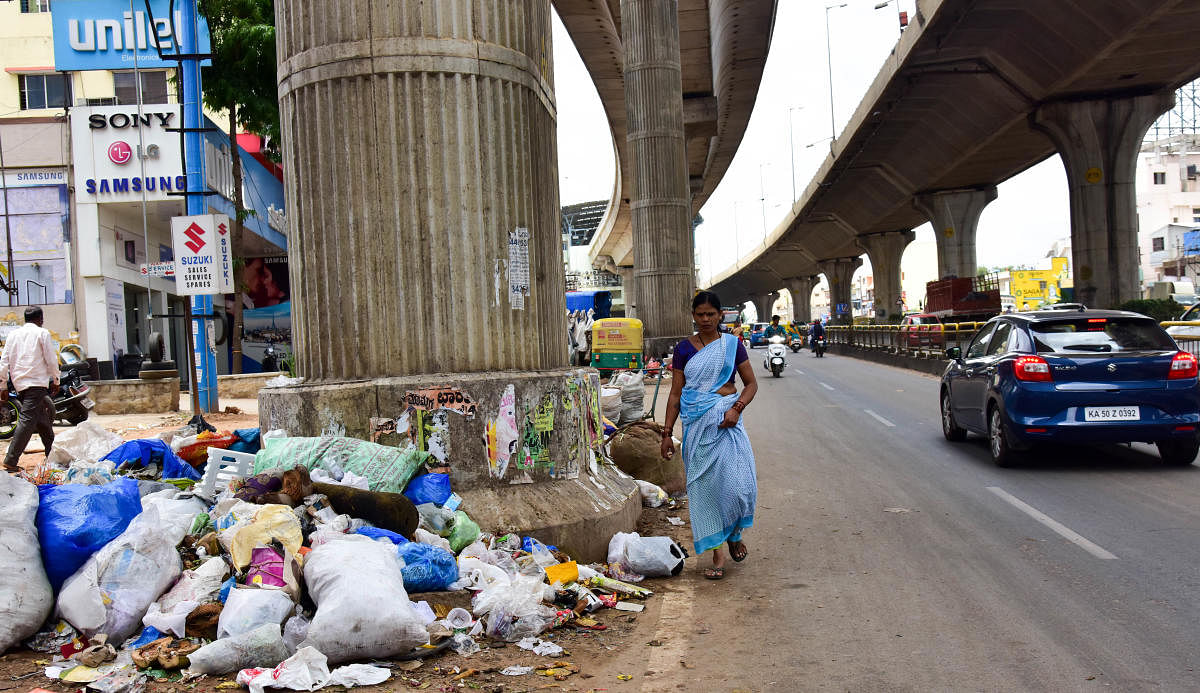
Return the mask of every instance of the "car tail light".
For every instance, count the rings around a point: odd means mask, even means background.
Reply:
[[[1168,379],[1184,379],[1197,377],[1198,373],[1198,365],[1197,358],[1189,352],[1180,351],[1174,357],[1170,365]]]
[[[1014,375],[1018,380],[1032,382],[1051,382],[1052,378],[1049,365],[1041,356],[1020,356],[1014,363]]]

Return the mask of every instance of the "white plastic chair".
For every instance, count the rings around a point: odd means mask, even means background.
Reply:
[[[225,489],[232,480],[244,478],[252,474],[255,460],[255,454],[238,452],[214,447],[210,447],[207,452],[208,456],[208,462],[204,475],[193,491],[198,496],[210,501],[214,500],[219,491]]]

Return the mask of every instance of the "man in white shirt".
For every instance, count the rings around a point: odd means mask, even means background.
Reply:
[[[8,335],[0,359],[0,401],[8,402],[9,394],[7,383],[11,381],[19,399],[20,405],[19,421],[4,460],[5,472],[16,473],[20,471],[18,461],[35,429],[40,436],[48,455],[54,439],[53,427],[54,407],[51,397],[59,388],[59,368],[57,356],[48,330],[42,328],[43,310],[35,306],[25,309],[25,325]]]

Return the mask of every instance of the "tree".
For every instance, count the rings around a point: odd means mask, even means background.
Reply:
[[[233,325],[231,340],[234,374],[242,371],[241,337],[243,329],[243,258],[235,256],[241,246],[244,221],[249,215],[243,199],[243,169],[236,141],[238,126],[264,137],[272,154],[278,141],[280,129],[276,77],[276,53],[273,0],[198,0],[199,11],[207,19],[211,35],[212,65],[203,70],[202,80],[204,105],[212,111],[227,111],[231,154],[235,215],[232,226],[231,242],[234,249],[234,290]]]

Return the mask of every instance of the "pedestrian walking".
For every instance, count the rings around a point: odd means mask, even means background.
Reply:
[[[11,382],[19,401],[19,420],[4,460],[5,472],[19,473],[18,461],[35,429],[42,440],[46,454],[50,452],[54,437],[53,429],[54,407],[51,396],[57,393],[59,385],[59,369],[57,356],[48,330],[43,328],[43,310],[33,305],[24,311],[25,324],[7,336],[0,360],[0,384]],[[8,402],[9,387],[0,385],[0,401]]]
[[[720,332],[721,302],[713,292],[701,291],[692,299],[693,317],[699,332],[678,343],[674,350],[672,389],[668,399],[661,453],[668,460],[675,452],[670,433],[678,417],[683,421],[682,453],[687,475],[687,486],[694,547],[697,555],[712,550],[712,566],[703,571],[706,579],[724,578],[725,555],[722,548],[727,543],[730,556],[738,563],[749,554],[741,533],[752,526],[757,494],[755,462],[750,443],[741,419],[742,412],[754,399],[758,386],[744,346],[737,336]],[[742,377],[743,389],[739,394],[735,382],[735,372]]]

